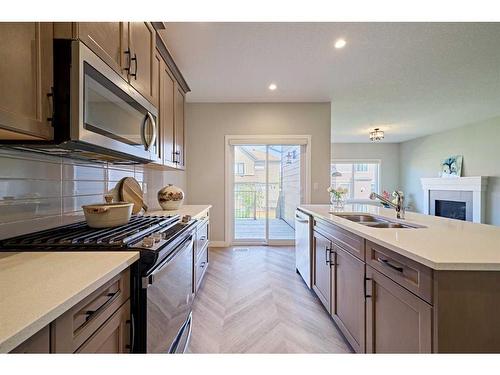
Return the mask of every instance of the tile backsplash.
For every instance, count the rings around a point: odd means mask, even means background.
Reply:
[[[8,150],[0,150],[0,239],[66,224],[83,219],[82,205],[103,202],[105,193],[114,187],[121,178],[130,176],[137,179],[145,192],[146,202],[150,209],[160,209],[155,195],[159,189],[169,183],[176,184],[185,190],[185,177],[183,171],[161,171],[140,165],[132,166],[120,166],[109,164],[95,164],[69,159]]]

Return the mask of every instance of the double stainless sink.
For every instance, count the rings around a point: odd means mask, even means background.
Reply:
[[[336,214],[334,215],[369,227],[376,228],[406,228],[411,229],[424,228],[424,226],[413,224],[404,223],[391,221],[387,219],[367,214]]]

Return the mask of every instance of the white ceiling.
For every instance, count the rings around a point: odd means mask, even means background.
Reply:
[[[378,126],[387,132],[384,142],[399,142],[500,115],[500,23],[236,23],[168,23],[164,36],[171,52],[193,91],[187,96],[189,102],[271,102],[332,101],[332,136],[334,142],[368,142],[368,130]],[[342,50],[333,49],[333,42],[340,37],[347,39],[347,46]],[[279,88],[271,92],[267,87],[273,81]]]

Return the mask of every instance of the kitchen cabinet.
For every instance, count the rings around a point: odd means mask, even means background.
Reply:
[[[128,73],[125,69],[129,57],[124,55],[127,48],[128,30],[128,23],[124,22],[81,22],[73,25],[78,38],[112,68],[126,79],[128,78]],[[59,25],[61,28],[63,25]]]
[[[197,293],[201,285],[203,279],[206,273],[209,262],[208,248],[209,244],[209,223],[208,210],[207,215],[201,222],[198,226],[195,234],[194,255],[194,269],[193,288],[193,292]]]
[[[427,303],[384,275],[368,266],[366,272],[367,282],[366,291],[367,295],[366,304],[366,353],[432,353],[432,306]]]
[[[174,102],[176,86],[175,79],[172,74],[166,63],[162,60],[161,56],[158,55],[160,59],[160,75],[159,79],[160,83],[160,96],[159,105],[161,148],[161,160],[163,165],[175,167],[174,160]]]
[[[157,76],[158,72],[155,68],[156,32],[150,22],[82,22],[80,23],[56,23],[54,29],[56,38],[71,39],[76,38],[80,40],[127,81],[150,102],[156,106],[158,105],[157,88]]]
[[[93,354],[100,353],[130,353],[130,301],[128,301],[123,305],[75,352],[77,353],[89,353]]]
[[[10,352],[10,353],[27,354],[46,354],[50,353],[50,335],[49,326],[46,326],[38,332],[29,338]]]
[[[50,140],[54,137],[51,121],[53,105],[51,95],[53,83],[53,59],[52,52],[53,28],[52,23],[26,22],[1,22],[0,27],[0,93],[0,140]]]
[[[129,59],[128,70],[129,81],[133,87],[137,89],[141,94],[153,104],[158,105],[158,99],[155,94],[155,90],[157,78],[157,73],[155,73],[154,63],[156,50],[156,32],[150,22],[130,22],[128,25],[128,46],[126,51]]]
[[[174,162],[177,166],[181,168],[185,166],[184,139],[185,124],[184,122],[185,100],[185,96],[181,88],[177,86],[175,97],[174,118],[175,122],[174,137]]]
[[[364,283],[365,267],[364,263],[356,257],[334,242],[332,245],[331,264],[331,315],[335,322],[356,352],[364,352],[365,348],[365,287]]]
[[[313,237],[313,269],[312,288],[328,312],[331,312],[331,276],[330,263],[331,241],[321,234],[314,230]]]
[[[51,323],[52,352],[61,353],[104,351],[122,353],[125,346],[130,345],[130,336],[124,330],[131,330],[130,323],[130,269],[127,269],[99,288]]]

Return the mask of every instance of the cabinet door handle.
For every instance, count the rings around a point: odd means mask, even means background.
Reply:
[[[137,78],[138,64],[138,60],[136,54],[137,53],[134,53],[134,57],[131,57],[130,59],[131,63],[133,61],[135,62],[135,68],[134,73],[130,73],[130,70],[131,64],[129,66],[129,70],[130,76],[134,77],[135,81]]]
[[[366,284],[367,282],[371,282],[372,278],[369,278],[365,277],[364,288],[364,292],[365,298],[372,298],[372,295],[368,295],[367,292],[367,288]]]
[[[383,265],[389,267],[394,270],[400,273],[403,273],[403,269],[404,270],[402,266],[396,265],[390,262],[389,260],[378,257],[377,260]]]
[[[130,56],[131,52],[130,49],[126,49],[128,50],[124,51],[124,54],[128,56],[128,66],[124,68],[125,72],[126,70],[128,75],[130,72],[131,64],[131,60]]]
[[[326,264],[326,265],[330,265],[331,261],[330,255],[331,253],[331,249],[327,247],[325,250],[325,254],[326,260],[325,258]]]

